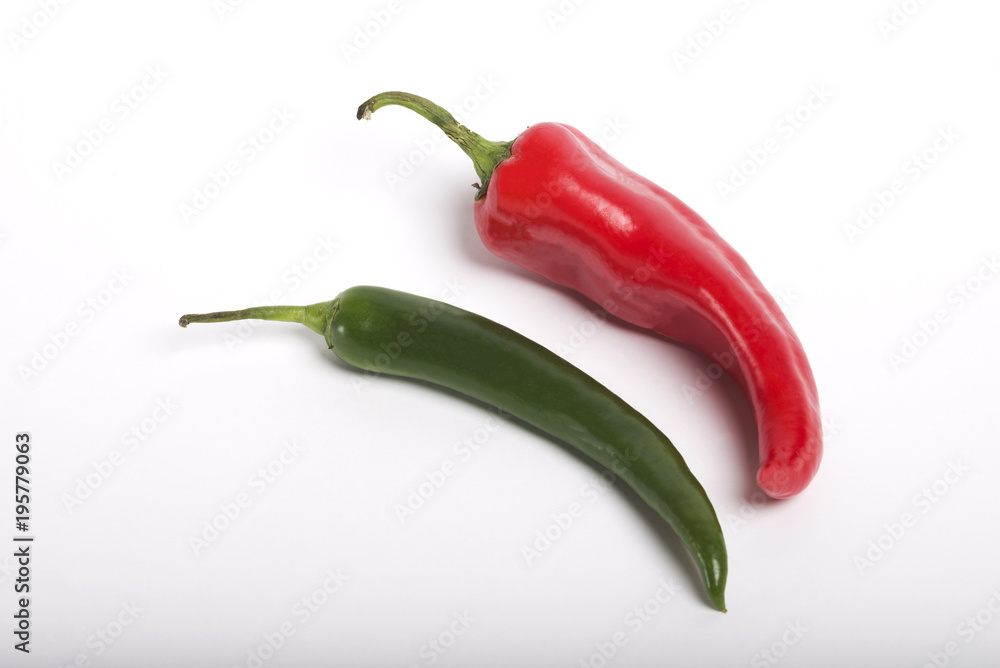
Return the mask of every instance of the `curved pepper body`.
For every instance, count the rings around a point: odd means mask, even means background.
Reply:
[[[742,387],[753,407],[758,428],[759,454],[758,485],[770,496],[783,499],[801,492],[816,474],[823,448],[817,388],[803,348],[781,309],[744,260],[705,220],[669,192],[625,167],[579,131],[563,124],[541,123],[527,128],[510,146],[510,156],[496,165],[483,196],[474,204],[477,231],[491,252],[585,295],[617,317],[697,349],[726,369]]]
[[[262,306],[241,310],[182,316],[179,324],[222,322],[255,318],[303,323],[323,336],[335,355],[348,364],[375,373],[412,378],[439,385],[492,405],[574,448],[609,469],[638,493],[677,533],[694,558],[712,604],[724,612],[728,557],[722,529],[708,496],[668,437],[616,394],[555,353],[495,321],[446,303],[372,285],[348,288],[332,301],[305,306]]]
[[[399,91],[388,91],[370,98],[358,108],[357,118],[364,119],[383,106],[398,105],[414,111],[436,125],[469,156],[480,179],[475,204],[476,227],[485,244],[495,254],[586,295],[617,317],[698,349],[734,376],[752,403],[758,428],[760,461],[757,477],[758,485],[773,498],[787,498],[803,490],[815,475],[822,455],[822,433],[816,385],[803,348],[782,311],[744,260],[697,214],[672,194],[625,167],[575,128],[555,123],[536,123],[511,142],[488,141],[457,122],[447,110],[422,97]]]
[[[694,558],[710,597],[718,609],[725,610],[724,593],[729,565],[722,530],[707,494],[670,440],[652,423],[613,392],[553,352],[498,323],[452,305],[378,287],[360,286],[344,291],[331,315],[326,338],[331,349],[344,361],[364,369],[428,381],[447,387],[496,407],[569,444],[620,477],[675,530]],[[401,333],[406,333],[410,342],[388,366],[379,364],[386,342],[398,341]]]

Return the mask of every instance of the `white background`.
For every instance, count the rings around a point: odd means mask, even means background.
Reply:
[[[13,1],[0,14],[0,564],[0,665],[240,666],[371,666],[851,666],[995,665],[1000,649],[1000,563],[997,419],[998,231],[996,209],[1000,8],[989,2],[585,2],[233,2]],[[710,362],[653,336],[595,319],[593,305],[490,255],[472,225],[474,171],[457,147],[432,142],[432,126],[406,109],[385,108],[364,124],[353,118],[358,104],[379,91],[406,90],[459,110],[465,123],[490,139],[509,139],[536,121],[562,121],[605,141],[610,153],[687,201],[723,234],[781,300],[812,361],[823,404],[827,447],[819,475],[803,495],[768,503],[754,489],[756,435],[749,406],[728,379],[693,388]],[[177,327],[182,313],[243,307],[269,299],[312,304],[357,284],[379,284],[449,301],[499,321],[565,355],[645,413],[673,439],[705,486],[724,525],[730,554],[727,615],[711,609],[691,561],[673,534],[626,489],[594,486],[602,471],[564,448],[453,394],[386,377],[358,386],[364,376],[335,361],[320,337],[297,325]],[[31,655],[14,652],[14,435],[32,436]],[[403,522],[396,508],[450,460],[455,473]],[[547,530],[557,537],[529,562],[522,551]],[[576,502],[583,510],[561,534],[552,524]],[[455,446],[468,438],[483,445],[471,458]],[[217,175],[232,160],[240,171],[227,180]],[[877,214],[858,227],[859,207]],[[301,599],[318,601],[307,618]]]

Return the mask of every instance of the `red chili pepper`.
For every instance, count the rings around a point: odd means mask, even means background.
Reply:
[[[786,498],[801,492],[815,475],[822,455],[822,436],[817,387],[805,353],[782,310],[744,260],[706,221],[672,194],[625,167],[578,130],[559,123],[540,123],[529,127],[512,142],[490,142],[459,124],[447,111],[423,98],[400,92],[385,92],[370,99],[357,110],[360,120],[384,105],[400,105],[420,114],[437,125],[471,157],[481,182],[474,207],[475,224],[482,240],[494,254],[536,272],[558,284],[580,292],[617,317],[697,349],[726,370],[739,383],[752,404],[758,428],[760,462],[756,482],[773,498]]]

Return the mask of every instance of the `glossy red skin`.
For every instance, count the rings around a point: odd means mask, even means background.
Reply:
[[[585,295],[617,317],[697,349],[726,370],[739,383],[753,406],[758,430],[759,457],[758,486],[773,498],[786,498],[801,492],[815,475],[822,455],[822,433],[817,389],[806,355],[783,312],[747,264],[699,215],[667,191],[625,167],[579,131],[563,124],[541,123],[528,128],[513,143],[510,156],[495,168],[484,196],[475,203],[475,221],[482,240],[493,253]]]

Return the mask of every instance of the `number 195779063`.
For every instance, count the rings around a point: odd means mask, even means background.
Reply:
[[[15,458],[15,484],[15,525],[17,530],[24,532],[29,530],[30,510],[30,471],[29,467],[30,459],[30,435],[23,433],[15,436],[15,446],[18,453]]]

